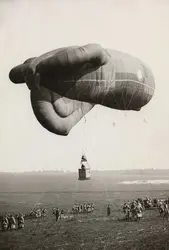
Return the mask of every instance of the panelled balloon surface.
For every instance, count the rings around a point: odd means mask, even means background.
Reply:
[[[34,113],[38,121],[48,130],[56,134],[63,135],[67,135],[74,126],[81,120],[83,116],[91,110],[95,105],[99,104],[113,109],[138,111],[152,99],[155,89],[155,83],[153,75],[150,69],[139,59],[124,53],[110,49],[105,49],[97,44],[88,44],[84,46],[75,46],[57,49],[35,58],[31,58],[27,60],[22,64],[13,68],[9,74],[10,80],[15,83],[22,83],[26,82],[31,92],[31,102]]]

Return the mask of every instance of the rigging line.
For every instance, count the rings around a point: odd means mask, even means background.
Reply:
[[[114,100],[117,105],[117,106],[119,109],[120,111],[120,106],[119,106],[115,96],[114,90],[115,90],[116,81],[115,76],[115,71],[114,69],[113,76],[112,75],[113,79],[108,81],[110,82],[108,83],[112,82],[110,83],[113,83],[114,87],[111,93],[110,92],[110,85],[108,91],[103,98],[102,102],[99,104],[102,105],[105,100],[106,99],[108,95],[113,94]],[[103,82],[107,82],[108,80],[104,79],[106,80],[100,80]],[[95,79],[94,81],[96,81]]]
[[[33,208],[33,211],[39,201],[43,198],[41,197],[44,197],[45,191],[41,193],[37,199]],[[39,236],[36,244],[36,246],[37,246],[41,240],[40,234]],[[39,220],[36,220],[35,225],[34,223],[34,227],[35,229],[37,225]],[[43,243],[42,244],[44,247]],[[38,219],[39,219],[39,218],[38,217]]]
[[[128,104],[127,105],[127,109],[128,109],[133,99],[134,94],[136,90],[133,88],[132,89],[132,94]],[[128,88],[130,88],[129,86]]]
[[[45,189],[46,191],[43,191],[38,197],[33,207],[33,209],[34,209],[39,201],[43,198],[47,190],[48,189]],[[37,219],[34,225],[34,227],[35,229],[37,225],[39,221],[39,220],[40,219],[41,219],[42,222],[42,216],[41,218],[39,218],[38,218],[38,221]],[[38,245],[41,240],[40,234],[39,237],[37,241],[36,246]],[[45,224],[42,224],[42,228],[45,229]],[[44,246],[42,247],[45,247],[44,244],[46,242],[42,242],[40,243]],[[53,223],[49,224],[52,225],[52,224]]]
[[[121,94],[120,102],[122,99],[124,109],[126,110],[126,99],[125,101],[127,91],[126,90],[128,82],[128,79],[124,85],[123,79],[122,81]],[[117,80],[116,79],[117,83],[117,84],[121,82]],[[124,96],[125,93],[125,98]]]
[[[74,204],[71,205],[73,205],[76,203],[80,203],[79,202],[77,198],[77,196],[79,188],[78,186],[79,180],[78,181],[76,177],[75,186],[75,197],[74,195],[75,199],[73,197],[73,202]],[[74,217],[77,217],[78,213],[76,214],[75,212]]]
[[[107,187],[105,186],[105,182],[101,179],[99,179],[99,182],[102,183],[103,187],[104,190],[103,190],[105,194],[106,198],[107,201],[108,199],[111,204],[112,204],[110,201],[108,191],[107,192]]]
[[[36,200],[35,204],[32,209],[33,211],[34,209],[35,208],[37,203],[39,203],[37,202],[41,200],[40,199],[44,196],[44,192],[42,192],[38,197]],[[36,222],[33,227],[35,230],[35,228],[37,224],[37,222]],[[25,205],[21,207],[23,208],[21,209],[28,207]],[[20,245],[23,245],[23,241],[22,244]],[[24,214],[25,214],[25,213],[24,212]],[[36,245],[37,245],[37,244],[36,243]]]
[[[45,247],[45,245],[44,245],[46,241],[45,238],[43,242],[41,238],[40,236],[40,234],[37,242],[36,245],[37,246],[41,241],[42,246]],[[39,197],[41,198],[37,200],[40,201],[40,199],[42,199],[43,196],[44,198],[45,191],[44,191],[41,196],[42,197]],[[42,226],[43,231],[45,228],[45,224],[41,223],[43,224],[41,224]],[[50,229],[53,224],[53,222],[49,223],[51,224],[47,224],[50,226]],[[37,224],[39,220],[37,220],[34,227],[38,225]],[[40,217],[40,218],[42,222],[42,217]],[[61,226],[62,225],[60,225],[59,230]]]
[[[33,206],[32,210],[34,210],[34,209],[39,201],[40,201],[45,194],[45,191],[43,191],[38,197],[35,202],[34,206]]]
[[[40,237],[39,235],[39,240],[36,245],[38,245],[38,244],[41,240],[41,244],[43,245],[44,248],[46,246],[44,245],[47,240],[43,239],[45,240],[42,242]],[[47,228],[51,228],[53,224],[53,223],[52,221],[49,225],[48,223],[49,227]],[[45,224],[42,224],[42,228],[44,231],[45,227]],[[39,200],[44,196],[45,192],[46,191],[44,191],[42,196],[41,196]],[[61,226],[60,224],[59,228],[59,230]],[[41,216],[41,220],[42,222],[42,218]],[[58,201],[58,200],[57,199],[57,201]],[[37,223],[36,224],[37,226]]]
[[[84,122],[82,132],[82,155],[85,153],[86,149],[85,141],[86,127],[86,118],[84,115]]]
[[[132,97],[132,100],[138,96],[141,92],[141,88],[140,88],[135,96]],[[136,90],[135,91],[136,93]]]

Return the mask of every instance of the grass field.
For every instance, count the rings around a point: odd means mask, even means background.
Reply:
[[[48,192],[44,187],[41,193],[37,191],[26,192],[21,189],[18,191],[4,191],[0,193],[0,213],[9,212],[19,212],[28,213],[35,204],[40,207],[45,207],[49,210],[47,217],[36,219],[27,219],[25,222],[25,229],[8,232],[0,232],[0,249],[33,250],[47,249],[51,250],[55,249],[59,250],[78,249],[92,250],[93,249],[117,249],[121,250],[128,249],[128,250],[145,249],[155,250],[169,249],[169,222],[165,221],[160,218],[157,210],[153,209],[144,211],[143,216],[143,220],[139,223],[130,221],[126,223],[123,219],[123,215],[121,211],[121,206],[125,200],[131,200],[135,198],[148,196],[153,197],[168,197],[169,193],[166,189],[166,185],[162,186],[155,186],[150,190],[145,190],[145,186],[140,190],[135,190],[134,186],[121,189],[122,190],[111,190],[104,186],[99,192],[94,188],[95,191],[86,191],[85,186],[96,185],[89,180],[88,184],[84,183],[82,184],[85,191],[77,189],[76,183],[76,191],[53,191],[49,191],[49,187],[55,187],[49,181],[48,186]],[[76,202],[94,202],[95,206],[95,210],[93,214],[85,215],[77,215],[72,218],[67,218],[56,223],[55,218],[52,214],[52,208],[57,206],[64,209],[69,212],[72,206]],[[111,204],[111,214],[110,218],[106,218],[106,208],[107,204]],[[101,189],[101,184],[98,188]]]

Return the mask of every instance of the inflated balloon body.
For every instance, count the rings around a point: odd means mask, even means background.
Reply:
[[[150,101],[154,95],[155,83],[153,75],[150,69],[139,59],[121,52],[109,49],[105,49],[97,44],[90,44],[83,46],[75,46],[57,49],[26,62],[27,66],[21,71],[28,86],[31,90],[34,88],[42,88],[42,86],[60,95],[70,99],[88,103],[99,104],[115,109],[124,110],[131,110],[138,111]],[[11,70],[9,77],[15,83],[21,82],[21,77],[15,78],[15,77],[18,66]],[[40,110],[38,106],[36,110]]]
[[[10,73],[10,78],[13,82],[18,83],[23,83],[26,81],[31,93],[31,102],[34,113],[37,119],[41,124],[44,127],[49,131],[59,135],[68,135],[70,131],[83,117],[87,113],[92,109],[94,105],[87,103],[69,99],[58,94],[42,86],[38,87],[30,84],[27,78],[31,77],[33,82],[33,75],[27,75],[29,63],[36,58],[30,58],[22,64],[12,69]]]
[[[114,109],[125,110],[139,110],[150,101],[154,93],[155,85],[153,74],[149,68],[139,59],[121,52],[109,49],[105,49],[97,44],[89,44],[81,47],[76,46],[58,49],[45,54],[35,59],[30,63],[28,75],[36,74],[37,78],[39,77],[39,84],[59,94],[72,99],[96,104],[100,104]],[[34,84],[30,77],[29,84]]]

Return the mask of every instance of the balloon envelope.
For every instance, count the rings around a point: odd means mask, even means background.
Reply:
[[[81,47],[70,47],[54,51],[41,56],[36,60],[32,62],[32,66],[39,75],[39,80],[40,84],[66,97],[77,100],[96,104],[100,104],[114,109],[125,110],[139,110],[151,100],[154,94],[155,88],[155,83],[153,75],[150,69],[139,59],[125,53],[119,51],[108,49],[104,49],[97,45],[93,44],[89,44]]]
[[[37,119],[45,128],[54,133],[63,135],[68,134],[71,128],[88,112],[92,109],[95,104],[99,104],[113,109],[124,110],[131,110],[138,111],[152,99],[155,89],[155,83],[153,75],[150,69],[139,59],[122,52],[110,49],[105,49],[97,44],[88,44],[84,46],[73,46],[57,49],[44,54],[38,57],[28,59],[22,64],[13,68],[10,72],[9,76],[11,81],[15,83],[19,83],[26,82],[31,92],[31,101],[33,110]]]

